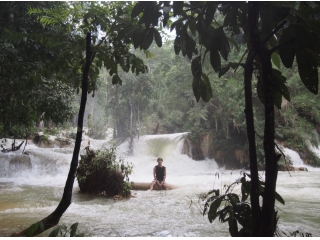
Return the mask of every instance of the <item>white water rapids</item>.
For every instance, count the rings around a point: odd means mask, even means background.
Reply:
[[[184,133],[148,136],[143,136],[134,141],[133,156],[127,156],[128,143],[124,143],[118,147],[119,156],[134,164],[134,174],[130,177],[130,181],[141,182],[152,182],[152,168],[157,164],[156,158],[161,156],[164,160],[163,165],[167,167],[167,182],[179,187],[169,191],[132,191],[136,197],[128,200],[117,201],[100,196],[93,196],[79,193],[78,184],[75,180],[72,203],[59,222],[68,226],[75,222],[79,222],[79,229],[87,236],[120,237],[198,237],[229,236],[227,223],[223,224],[216,219],[211,225],[206,216],[202,216],[198,199],[198,194],[207,192],[214,187],[222,190],[224,185],[234,182],[241,174],[240,170],[234,171],[219,169],[215,161],[211,159],[196,161],[181,153]],[[13,168],[9,163],[11,159],[20,155],[22,151],[14,153],[0,153],[0,236],[9,236],[14,232],[19,232],[31,224],[44,218],[54,210],[61,199],[72,156],[73,148],[39,148],[31,144],[26,147],[30,154],[32,169],[21,169]],[[297,230],[312,233],[312,236],[320,236],[319,224],[320,178],[319,169],[306,166],[309,172],[279,172],[277,184],[277,191],[285,201],[285,205],[277,204],[280,217],[279,228],[287,233]],[[107,141],[91,140],[91,146],[94,150],[103,145],[107,145]],[[296,161],[294,153],[285,151],[291,155],[291,160]],[[239,193],[239,186],[234,190]],[[48,231],[41,235],[48,236]]]

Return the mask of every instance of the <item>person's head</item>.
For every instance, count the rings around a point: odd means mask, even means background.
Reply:
[[[163,159],[162,158],[158,158],[157,161],[159,166],[161,166],[163,161]]]

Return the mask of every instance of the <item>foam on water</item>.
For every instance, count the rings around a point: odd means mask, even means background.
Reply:
[[[116,201],[99,196],[80,194],[75,180],[72,203],[59,222],[68,226],[75,222],[79,222],[79,229],[88,236],[155,237],[174,237],[183,236],[190,237],[229,236],[227,224],[222,224],[217,220],[212,224],[201,213],[198,195],[214,188],[218,188],[223,191],[223,185],[233,183],[240,175],[241,171],[227,171],[219,168],[214,159],[207,159],[203,161],[196,161],[181,153],[183,148],[183,138],[186,133],[141,136],[133,141],[133,155],[128,155],[129,144],[127,140],[117,148],[119,156],[135,165],[134,174],[130,177],[130,181],[143,182],[150,182],[153,178],[152,168],[157,164],[156,159],[161,156],[164,160],[163,165],[167,167],[167,182],[178,186],[178,188],[170,191],[132,191],[136,197],[126,201]],[[30,144],[27,148],[32,164],[32,169],[7,174],[10,159],[20,153],[0,154],[0,192],[6,194],[0,194],[0,236],[8,236],[13,232],[19,231],[51,213],[60,201],[69,169],[72,156],[73,148],[59,149],[42,149]],[[292,231],[298,230],[311,232],[315,236],[320,236],[318,211],[320,213],[319,201],[320,175],[316,172],[311,171],[308,165],[309,172],[279,172],[277,187],[277,192],[285,199],[286,205],[276,203],[279,208],[281,230]],[[284,149],[296,166],[305,166],[295,152],[289,149]],[[95,149],[109,145],[106,140],[90,140],[91,149]],[[234,189],[235,193],[240,193],[239,185]],[[84,147],[88,142],[83,140],[82,152]]]

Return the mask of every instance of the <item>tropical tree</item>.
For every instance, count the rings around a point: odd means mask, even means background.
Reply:
[[[221,77],[231,68],[235,70],[242,67],[244,71],[245,111],[250,160],[251,187],[250,196],[252,215],[249,236],[273,236],[275,232],[277,215],[275,205],[277,174],[277,163],[282,155],[275,152],[275,114],[274,105],[280,110],[283,97],[290,102],[290,94],[286,85],[286,79],[282,74],[283,68],[291,68],[295,58],[297,62],[299,75],[302,82],[310,92],[317,94],[318,90],[319,42],[318,19],[319,9],[316,2],[171,2],[137,2],[131,14],[133,20],[139,19],[138,24],[134,21],[124,25],[122,29],[126,32],[125,39],[132,42],[135,48],[148,49],[154,39],[158,46],[162,47],[162,40],[157,28],[169,26],[171,30],[175,30],[176,36],[174,43],[174,52],[188,57],[191,61],[192,81],[193,91],[197,101],[201,99],[207,102],[212,98],[212,88],[208,76],[203,68],[203,60],[209,56],[212,69]],[[265,184],[263,191],[259,185],[254,120],[252,100],[252,85],[253,73],[257,78],[257,93],[264,106],[264,134],[263,139],[265,166]],[[234,38],[239,34],[247,47],[245,62],[229,62],[230,44],[238,47]],[[215,18],[217,12],[221,13],[224,19],[222,25],[217,22]],[[196,47],[196,42],[191,36],[195,36],[202,48],[200,52]],[[232,236],[237,236],[239,232],[230,231]],[[262,196],[262,207],[258,200]]]
[[[29,13],[37,15],[40,23],[49,26],[59,26],[65,31],[74,33],[75,38],[70,41],[67,39],[58,40],[55,34],[50,41],[58,41],[57,45],[63,45],[63,51],[56,55],[56,59],[61,60],[49,65],[53,68],[62,68],[59,64],[66,64],[67,67],[70,59],[79,58],[71,65],[71,69],[67,72],[74,74],[74,83],[78,88],[82,87],[81,99],[78,117],[77,133],[74,150],[62,198],[56,209],[49,215],[40,221],[32,225],[21,232],[13,235],[22,236],[34,236],[56,225],[71,203],[72,199],[72,191],[78,164],[78,160],[82,136],[83,124],[83,120],[87,98],[87,94],[95,91],[96,82],[99,74],[99,70],[103,65],[109,72],[113,84],[122,83],[118,73],[118,65],[125,71],[137,74],[146,72],[146,67],[141,59],[129,52],[129,47],[119,37],[120,32],[118,26],[124,21],[122,16],[126,16],[123,5],[116,2],[113,3],[87,2],[80,3],[76,2],[67,4],[51,9],[43,8],[29,8]],[[82,80],[76,77],[82,74]],[[130,2],[126,6],[130,9]],[[85,54],[82,53],[85,48]],[[26,33],[26,37],[30,36]]]
[[[33,7],[51,9],[56,7],[66,5],[62,2],[58,3],[46,2],[1,2],[0,17],[0,93],[0,107],[1,111],[0,124],[2,127],[0,134],[3,137],[24,137],[28,134],[32,133],[32,128],[34,128],[40,119],[51,120],[55,123],[66,121],[71,117],[74,111],[72,104],[73,94],[73,86],[66,81],[59,81],[62,74],[67,74],[61,67],[53,69],[50,63],[60,60],[55,57],[62,52],[61,46],[49,40],[48,36],[54,33],[59,36],[60,42],[67,39],[71,40],[72,36],[70,32],[62,32],[60,27],[56,26],[46,26],[37,21],[35,16],[28,15],[28,9]]]

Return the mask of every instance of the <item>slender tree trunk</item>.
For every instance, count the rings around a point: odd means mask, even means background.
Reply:
[[[252,89],[253,59],[253,52],[249,51],[246,63],[244,67],[244,78],[245,100],[245,112],[246,118],[247,134],[249,146],[250,169],[251,179],[251,192],[250,197],[252,213],[252,237],[256,237],[259,236],[259,229],[260,215],[261,209],[260,211],[259,196],[259,182],[257,162],[256,147],[255,135],[254,120],[253,112],[252,95]]]
[[[277,168],[277,160],[279,159],[275,152],[274,138],[275,136],[274,110],[274,106],[272,74],[271,53],[262,43],[258,29],[259,7],[259,2],[249,2],[248,14],[252,14],[252,19],[249,19],[250,39],[251,39],[253,48],[257,56],[259,62],[258,64],[259,74],[262,79],[262,82],[264,90],[265,118],[264,141],[265,163],[266,167],[265,172],[265,187],[263,195],[263,200],[259,236],[268,237],[274,236],[276,221],[275,223],[276,215],[274,208],[275,206],[275,195],[277,176],[278,171]]]
[[[59,220],[70,205],[72,200],[72,191],[78,165],[78,160],[79,156],[82,137],[83,121],[85,109],[87,98],[88,80],[88,76],[91,63],[91,59],[92,55],[90,47],[91,41],[91,33],[87,33],[86,38],[86,60],[85,65],[83,69],[82,90],[82,94],[79,112],[77,132],[73,155],[71,163],[69,172],[65,186],[63,195],[61,200],[59,204],[55,210],[50,215],[40,221],[45,225],[43,229],[38,228],[31,236],[35,236],[52,227],[59,223]],[[12,234],[12,236],[26,236],[31,226],[19,233]]]

